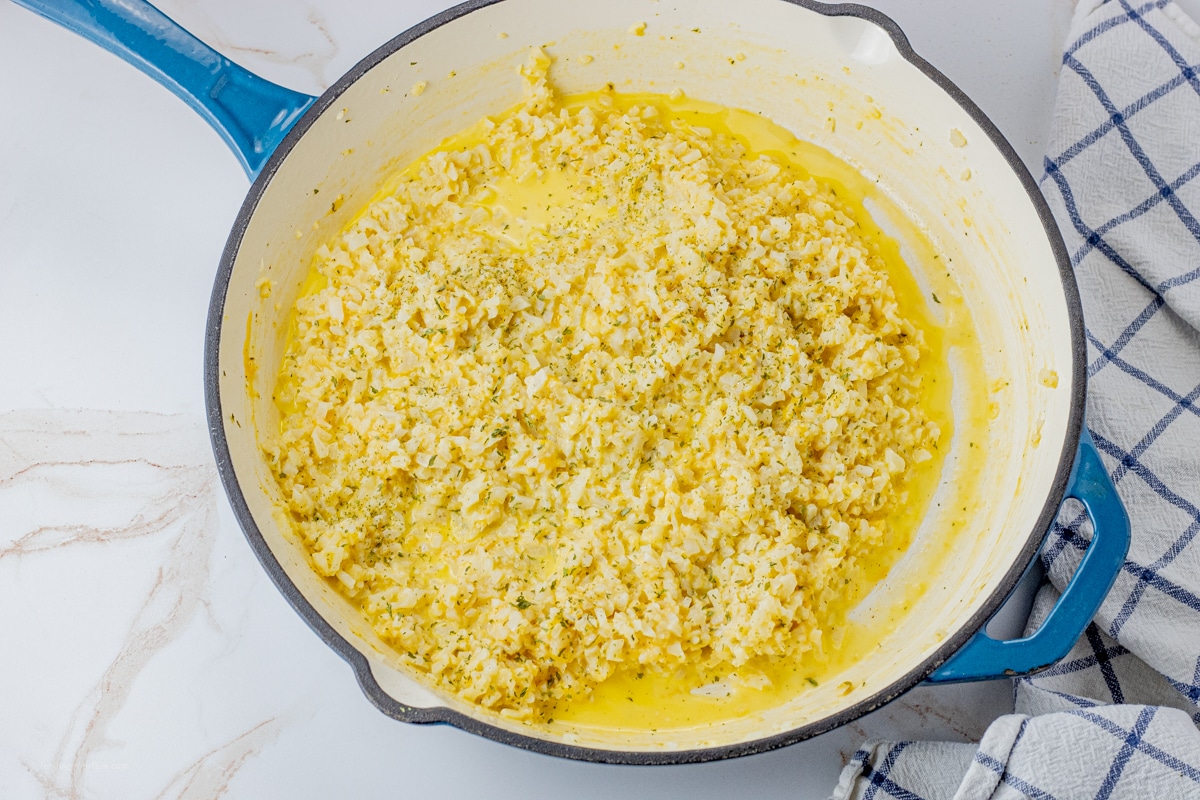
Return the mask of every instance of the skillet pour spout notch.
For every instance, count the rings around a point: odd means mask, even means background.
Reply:
[[[80,35],[130,63],[180,97],[216,130],[234,153],[251,181],[256,177],[275,148],[315,98],[272,83],[248,71],[213,50],[144,0],[14,0],[14,2]]]

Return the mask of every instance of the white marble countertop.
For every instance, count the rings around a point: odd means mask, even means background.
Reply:
[[[867,737],[976,739],[990,720],[1012,708],[1008,683],[917,689],[887,708],[829,735],[761,756],[697,766],[634,768],[573,763],[527,753],[449,728],[409,726],[383,717],[359,692],[350,670],[283,601],[253,557],[216,483],[205,433],[201,384],[202,335],[213,274],[231,223],[247,188],[245,176],[215,133],[177,99],[118,59],[10,3],[0,2],[0,463],[0,798],[423,797],[826,797],[849,754]],[[1060,49],[1072,11],[1072,0],[874,0],[904,28],[916,49],[978,101],[1036,173],[1051,115]],[[229,57],[275,81],[316,94],[384,40],[448,5],[444,0],[260,2],[237,0],[161,0],[163,10]]]

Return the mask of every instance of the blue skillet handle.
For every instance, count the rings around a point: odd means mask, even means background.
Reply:
[[[1042,624],[1030,637],[998,642],[981,630],[960,650],[926,679],[933,684],[982,680],[1028,674],[1052,665],[1065,656],[1098,610],[1121,569],[1130,544],[1130,525],[1128,517],[1085,426],[1082,432],[1075,461],[1065,495],[1078,499],[1084,506],[1093,524],[1093,535],[1089,546],[1059,601]]]
[[[250,178],[254,179],[275,147],[315,98],[264,80],[215,52],[144,0],[15,0],[16,3],[90,40],[131,63],[184,100],[214,127],[234,152]]]

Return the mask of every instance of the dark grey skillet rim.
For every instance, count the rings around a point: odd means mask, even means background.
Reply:
[[[319,116],[354,82],[397,50],[441,26],[503,0],[468,0],[416,25],[371,53],[321,95],[279,144],[248,192],[223,251],[211,298],[205,338],[204,385],[209,430],[218,470],[235,515],[258,559],[284,597],[317,634],[350,664],[366,697],[386,715],[409,723],[446,723],[493,740],[544,754],[585,761],[640,765],[697,763],[765,752],[810,738],[848,723],[888,703],[921,682],[967,642],[1004,603],[1039,550],[1064,497],[1083,422],[1086,397],[1085,346],[1082,309],[1067,250],[1048,206],[1023,162],[990,119],[952,81],[914,52],[906,36],[893,20],[875,9],[852,3],[828,5],[809,0],[780,0],[830,17],[845,16],[859,17],[886,31],[901,54],[957,102],[984,130],[1021,182],[1039,216],[1057,262],[1069,316],[1073,361],[1073,395],[1064,444],[1048,498],[1023,548],[997,588],[979,610],[924,661],[901,678],[849,708],[781,734],[732,745],[684,751],[616,751],[573,746],[512,732],[444,707],[423,709],[406,706],[385,693],[371,672],[367,659],[329,625],[293,584],[269,548],[251,514],[234,471],[225,430],[219,391],[220,369],[218,358],[225,299],[240,243],[262,195],[283,160]]]

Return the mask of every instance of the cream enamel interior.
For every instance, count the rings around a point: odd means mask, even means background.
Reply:
[[[379,686],[399,702],[418,707],[446,706],[525,735],[607,750],[695,749],[749,741],[796,728],[852,706],[906,675],[981,607],[1019,557],[1049,496],[1068,429],[1073,389],[1070,320],[1055,258],[1034,206],[1004,157],[967,113],[898,52],[885,31],[858,17],[829,17],[780,0],[701,0],[676,7],[648,0],[565,5],[554,0],[509,0],[468,14],[420,37],[368,71],[327,108],[287,156],[266,188],[244,233],[226,297],[219,349],[221,404],[233,467],[257,526],[282,567],[307,600],[368,659]],[[286,319],[317,246],[338,232],[371,199],[386,176],[484,115],[502,112],[521,99],[521,84],[515,69],[532,45],[543,45],[556,60],[551,79],[563,92],[593,90],[611,81],[618,91],[683,92],[695,97],[758,112],[841,157],[878,183],[949,259],[981,336],[996,416],[990,427],[987,463],[974,462],[957,436],[939,498],[950,498],[959,470],[979,470],[987,493],[967,499],[969,523],[916,605],[867,658],[822,686],[771,712],[706,728],[665,734],[527,727],[443,696],[408,675],[348,603],[316,577],[276,508],[274,482],[263,465],[254,431],[279,424],[270,393],[281,359]],[[868,616],[913,581],[929,577],[923,566],[939,546],[932,532],[949,517],[944,507],[930,514],[910,552],[858,613]],[[1046,369],[1057,373],[1057,389],[1042,385]],[[631,35],[630,25],[647,22],[644,36]],[[410,89],[420,80],[428,84],[418,98]]]

